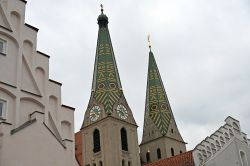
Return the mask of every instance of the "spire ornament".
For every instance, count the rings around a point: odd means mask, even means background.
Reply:
[[[148,34],[148,45],[151,52],[151,41],[150,34]]]
[[[103,8],[104,8],[103,4],[100,4],[101,10],[102,15],[104,10]]]
[[[101,9],[101,13],[98,18],[97,20],[98,20],[99,27],[107,27],[108,23],[108,17],[103,13],[104,9],[103,8],[103,4],[100,4]]]

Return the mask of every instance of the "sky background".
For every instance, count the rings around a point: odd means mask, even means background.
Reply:
[[[38,35],[38,50],[50,55],[50,78],[63,83],[62,90],[62,103],[76,108],[75,115],[75,132],[80,129],[90,96],[93,73],[98,28],[97,18],[100,13],[100,4],[104,3],[104,12],[109,18],[109,27],[119,72],[124,92],[139,127],[138,132],[139,142],[141,141],[145,100],[148,58],[147,35],[151,33],[152,47],[178,127],[185,141],[188,142],[187,149],[192,149],[207,136],[211,134],[224,124],[224,119],[229,115],[241,121],[241,128],[245,133],[250,134],[250,46],[250,0],[133,0],[105,0],[101,1],[91,0],[41,0],[28,0],[26,7],[26,22],[40,29]]]

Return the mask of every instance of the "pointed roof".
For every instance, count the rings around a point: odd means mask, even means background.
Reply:
[[[103,6],[101,5],[102,9],[100,14],[97,19],[99,27],[97,43],[94,70],[91,95],[87,109],[85,113],[84,120],[82,125],[82,129],[88,126],[109,116],[110,117],[118,119],[126,122],[132,125],[137,126],[133,116],[132,110],[130,108],[127,102],[123,92],[116,62],[111,40],[109,31],[108,26],[109,21],[107,16],[103,12]]]
[[[105,111],[108,115],[112,113],[112,109],[114,104],[120,99],[121,95],[123,95],[122,88],[115,59],[114,53],[110,36],[108,26],[108,18],[103,12],[103,8],[98,18],[99,29],[98,36],[96,52],[95,64],[94,71],[92,89],[92,95],[98,103],[103,104],[104,108]]]
[[[172,114],[170,106],[164,87],[154,56],[150,45],[149,60],[148,69],[147,90],[146,100],[145,117],[144,121],[146,122],[150,118],[155,125],[162,135],[166,135],[172,116]]]

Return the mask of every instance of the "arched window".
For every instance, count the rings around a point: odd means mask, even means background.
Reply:
[[[221,146],[224,146],[225,144],[224,138],[221,136],[220,137]]]
[[[174,156],[174,150],[175,149],[171,148],[171,155]]]
[[[121,138],[121,142],[122,150],[127,151],[128,151],[127,135],[127,133],[125,129],[126,128],[122,128],[120,131]]]
[[[158,159],[161,159],[161,151],[159,147],[157,150],[157,155]]]
[[[237,123],[233,122],[232,125],[235,132],[236,133],[240,134],[240,129]]]
[[[225,136],[226,141],[227,143],[230,139],[229,135],[226,131],[224,134]]]
[[[94,145],[93,152],[95,153],[100,151],[101,150],[100,141],[100,133],[98,129],[95,129],[93,135],[93,147]]]
[[[203,158],[206,159],[207,158],[207,154],[205,149],[203,149],[202,152]]]
[[[200,163],[203,163],[203,158],[201,153],[199,153],[198,156]]]
[[[215,154],[216,152],[216,148],[214,144],[212,143],[211,142],[212,153]]]
[[[230,137],[231,139],[234,135],[233,131],[230,129],[229,130]]]
[[[146,158],[147,162],[150,162],[150,154],[149,150],[146,154]]]
[[[211,149],[209,146],[206,147],[208,158],[212,156]]]
[[[216,146],[218,152],[221,148],[220,144],[218,140],[216,140]]]
[[[243,135],[243,139],[246,144],[249,144],[247,142],[247,138],[244,136]]]
[[[242,166],[248,166],[248,164],[246,156],[244,152],[242,151],[240,151],[240,156],[242,164]]]
[[[237,123],[233,122],[232,125],[234,129],[239,130],[240,130],[239,125],[238,127]]]

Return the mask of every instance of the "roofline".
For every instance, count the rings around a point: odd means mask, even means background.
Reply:
[[[229,118],[230,118],[238,122],[240,121],[230,116],[228,116],[225,120],[225,121]]]
[[[141,146],[147,144],[159,139],[164,138],[168,138],[179,142],[187,144],[186,142],[175,139],[167,136],[162,136],[157,138],[156,138],[152,140],[142,143],[138,146]]]
[[[70,109],[74,111],[76,109],[73,107],[62,104],[61,106],[65,108],[66,108]]]
[[[116,120],[119,121],[132,125],[137,127],[138,129],[138,125],[137,124],[133,124],[122,120],[114,117],[112,116],[108,116],[100,120],[88,125],[84,127],[82,127],[81,126],[80,131],[93,125],[97,123],[99,123],[106,120],[107,119],[111,118]]]
[[[18,88],[15,86],[10,84],[0,81],[0,83],[13,88]]]
[[[25,90],[21,89],[21,91],[27,93],[41,98],[42,96],[38,94],[33,93]]]
[[[25,27],[26,26],[38,32],[39,30],[39,29],[29,24],[25,23]]]
[[[62,86],[62,83],[56,81],[51,79],[49,79],[49,81],[61,86]]]
[[[28,2],[25,0],[18,0],[26,4]]]
[[[48,58],[50,58],[50,56],[42,52],[37,50],[37,54],[38,53]]]
[[[14,32],[12,30],[1,25],[0,26],[0,27],[10,32]]]

